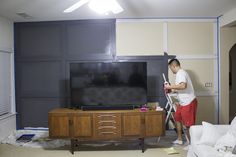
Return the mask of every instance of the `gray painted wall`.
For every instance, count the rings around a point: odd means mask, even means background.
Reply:
[[[69,72],[69,65],[71,62],[106,61],[118,61],[122,60],[135,61],[146,61],[148,66],[148,101],[158,101],[163,105],[165,105],[165,100],[162,88],[162,75],[163,71],[167,75],[167,63],[169,56],[165,54],[164,56],[146,57],[145,56],[139,57],[115,57],[115,20],[110,19],[108,20],[91,20],[69,21],[47,22],[40,22],[18,23],[14,23],[15,35],[15,52],[16,80],[16,106],[18,114],[17,119],[18,128],[29,127],[48,127],[48,112],[53,108],[70,106]]]

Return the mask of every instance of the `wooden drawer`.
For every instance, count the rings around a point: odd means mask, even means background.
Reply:
[[[120,114],[110,113],[97,113],[99,114],[94,114],[95,117],[94,118],[101,121],[111,120],[115,120],[120,117]]]
[[[101,139],[113,139],[120,138],[121,136],[121,115],[119,114],[101,113],[97,114],[94,114],[94,133],[96,138]]]

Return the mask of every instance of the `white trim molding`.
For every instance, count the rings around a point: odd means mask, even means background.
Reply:
[[[182,54],[184,55],[179,54],[181,55],[176,55],[177,60],[178,59],[187,60],[208,60],[217,59],[217,55],[216,54],[212,54],[211,56],[211,54],[207,55],[188,55]],[[171,55],[170,53],[169,55]]]
[[[7,51],[0,48],[0,52],[3,53],[13,53],[13,50],[7,50]]]
[[[16,112],[16,108],[15,95],[15,66],[14,57],[14,53],[11,53],[10,64],[11,68],[10,66],[11,72],[11,77],[10,75],[11,79],[10,77],[11,81],[11,91],[10,95],[11,107],[11,112],[14,113]]]
[[[168,22],[164,22],[163,25],[163,51],[168,53]]]
[[[219,89],[219,65],[218,67],[220,57],[218,51],[218,32],[219,34],[218,28],[218,24],[216,21],[214,24],[214,32],[213,36],[214,46],[214,53],[216,57],[217,55],[217,59],[215,60],[214,61],[214,81],[213,88],[216,89],[217,95],[218,97],[216,98],[215,99],[215,120],[216,120],[215,122],[219,124],[219,120],[220,116],[219,118],[220,109],[219,106],[220,108],[220,103],[219,99],[218,99],[220,90]]]
[[[122,56],[120,57],[125,56],[147,56],[151,57],[160,56],[164,55],[164,52],[150,52],[147,54],[140,54],[137,52],[128,52],[130,53],[125,52],[125,53],[116,54],[117,57]],[[133,55],[130,55],[131,54]],[[135,54],[137,55],[134,55]]]
[[[7,118],[14,116],[18,113],[15,112],[14,113],[10,113],[3,115],[0,116],[0,121]]]
[[[195,91],[196,96],[199,97],[213,97],[218,96],[218,95],[217,91]],[[169,95],[173,97],[177,97],[178,94],[176,93],[170,93]]]
[[[125,22],[127,23],[131,22],[132,23],[138,22],[136,23],[143,22],[217,22],[217,17],[213,18],[207,18],[203,19],[199,18],[180,18],[174,17],[176,18],[172,17],[174,18],[157,18],[143,19],[139,18],[129,19],[116,19],[116,22],[119,23]]]

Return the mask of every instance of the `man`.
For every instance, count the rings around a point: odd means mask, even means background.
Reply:
[[[169,61],[169,67],[174,74],[176,74],[176,78],[175,83],[174,85],[166,84],[164,89],[168,89],[174,91],[178,93],[177,95],[178,103],[175,104],[177,108],[174,116],[176,123],[178,138],[177,140],[172,143],[177,144],[183,144],[182,133],[182,125],[184,125],[187,129],[187,136],[190,141],[189,129],[190,127],[191,126],[195,124],[197,105],[197,100],[194,91],[193,85],[188,73],[181,68],[180,63],[177,59],[173,59]]]

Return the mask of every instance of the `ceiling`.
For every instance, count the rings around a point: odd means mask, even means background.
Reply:
[[[16,22],[31,21],[45,21],[66,20],[89,19],[114,18],[165,18],[172,17],[170,18],[185,17],[189,18],[194,17],[198,17],[202,18],[209,17],[217,17],[223,14],[236,7],[236,0],[117,0],[124,9],[124,12],[117,15],[99,15],[89,9],[88,5],[85,5],[73,12],[65,14],[63,11],[64,10],[79,0],[0,0],[0,15]],[[24,18],[16,14],[18,13],[25,13],[31,17]]]

